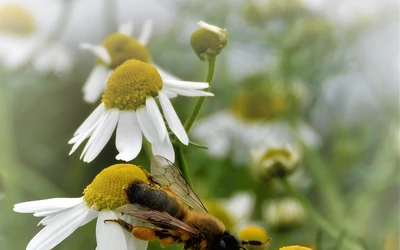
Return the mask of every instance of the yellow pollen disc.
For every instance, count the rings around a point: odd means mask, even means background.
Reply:
[[[264,160],[266,160],[270,158],[279,156],[283,157],[287,159],[290,159],[291,155],[291,151],[290,153],[288,150],[280,148],[276,149],[272,148],[270,149],[268,149],[265,153],[262,158]]]
[[[125,192],[125,187],[134,182],[138,181],[146,183],[149,183],[148,174],[146,171],[139,167],[132,164],[116,164],[102,170],[88,186],[84,189],[84,199],[89,207],[95,206],[99,210],[113,210],[124,205],[130,203]]]
[[[312,250],[311,248],[297,245],[292,245],[294,246],[287,246],[279,248],[279,250]]]
[[[0,32],[8,33],[16,35],[28,35],[32,34],[35,30],[35,21],[28,11],[22,7],[18,5],[8,5],[0,9]]]
[[[253,240],[254,241],[267,242],[268,240],[268,236],[265,230],[260,227],[256,226],[248,226],[239,232],[238,237],[241,240],[249,241]]]
[[[146,48],[133,38],[127,35],[119,33],[114,33],[106,38],[103,44],[109,54],[111,58],[111,64],[107,66],[114,69],[119,66],[127,60],[131,59],[135,59],[144,62],[149,62],[149,58],[150,56]],[[101,59],[97,58],[100,63],[105,63]]]
[[[162,79],[156,68],[149,64],[133,59],[123,62],[121,66],[117,67],[108,80],[107,87],[101,101],[105,104],[107,109],[116,108],[120,110],[135,110],[140,106],[145,104],[146,98],[151,96],[155,97],[162,88],[163,84]]]

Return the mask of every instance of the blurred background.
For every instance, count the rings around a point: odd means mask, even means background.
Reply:
[[[83,146],[75,154],[68,156],[71,146],[67,144],[74,132],[97,105],[84,103],[81,89],[96,61],[92,53],[78,49],[81,42],[99,44],[121,24],[134,21],[136,35],[146,20],[152,19],[154,28],[148,46],[154,62],[179,78],[190,81],[204,81],[208,64],[198,59],[189,44],[190,34],[198,28],[196,23],[200,20],[228,29],[228,44],[218,57],[212,91],[216,96],[207,99],[200,116],[189,135],[192,141],[208,148],[190,147],[184,149],[193,187],[213,214],[222,220],[230,231],[236,234],[246,225],[255,224],[264,228],[272,240],[264,249],[278,249],[283,245],[299,244],[319,249],[399,249],[400,217],[400,203],[399,51],[399,4],[396,0],[375,1],[339,0],[325,1],[303,0],[139,1],[117,0],[63,0],[10,1],[0,0],[0,249],[25,249],[30,239],[42,228],[35,225],[41,220],[29,214],[17,214],[12,211],[14,203],[57,197],[81,197],[83,190],[102,169],[115,163],[116,149],[112,140],[94,161],[87,164],[78,159]],[[58,245],[56,249],[95,249],[95,222],[91,221]],[[194,98],[177,97],[172,101],[182,122],[190,115],[195,102]],[[327,233],[316,216],[315,212],[337,229],[333,234]],[[132,163],[148,168],[150,159],[142,152]],[[148,249],[159,249],[159,242],[152,242]],[[180,245],[166,249],[182,249]]]

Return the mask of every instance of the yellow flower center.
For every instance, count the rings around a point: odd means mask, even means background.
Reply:
[[[135,110],[140,106],[145,104],[146,98],[151,96],[155,97],[162,88],[163,84],[162,79],[156,68],[149,64],[133,59],[123,62],[121,66],[117,67],[110,77],[104,94],[102,100],[107,109],[116,108],[120,110]]]
[[[8,5],[0,9],[0,32],[8,33],[16,35],[28,35],[32,34],[35,30],[35,21],[28,11],[22,7],[18,5]]]
[[[262,120],[268,120],[273,119],[287,112],[290,107],[290,104],[288,94],[284,86],[281,82],[271,83],[259,76],[252,76],[245,80],[243,87],[234,100],[232,107],[232,111],[240,118],[247,121]]]
[[[239,232],[238,237],[241,240],[250,241],[254,240],[253,241],[267,242],[268,240],[268,236],[265,230],[260,227],[256,226],[248,226]]]
[[[287,246],[279,248],[279,250],[312,250],[311,248],[297,245],[293,245],[291,246]]]
[[[84,189],[84,199],[90,208],[93,206],[99,210],[113,210],[124,205],[130,203],[125,192],[125,188],[130,184],[137,181],[149,184],[148,173],[141,168],[132,164],[116,164],[102,170],[88,186]]]
[[[111,63],[107,66],[114,69],[119,66],[127,60],[131,59],[135,59],[144,62],[149,62],[150,56],[146,48],[133,38],[127,35],[119,33],[114,33],[106,38],[103,44],[109,54],[111,58]],[[104,63],[99,57],[98,60],[99,63]]]

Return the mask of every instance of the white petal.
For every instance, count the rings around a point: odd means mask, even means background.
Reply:
[[[187,96],[191,97],[198,96],[214,96],[214,94],[213,93],[199,90],[187,89],[182,89],[178,88],[168,87],[164,86],[165,90],[163,88],[163,91],[167,90],[171,92],[175,93],[182,96]]]
[[[45,250],[52,249],[76,230],[85,219],[88,214],[90,209],[89,209],[84,201],[82,203],[60,214],[54,216],[52,223],[51,223],[46,226],[37,234],[34,237],[29,243],[26,249],[29,250]]]
[[[142,27],[142,29],[140,34],[137,40],[138,40],[139,43],[145,46],[148,42],[150,38],[152,31],[152,20],[146,20]]]
[[[136,110],[137,118],[140,128],[143,134],[149,142],[153,142],[159,140],[159,137],[157,131],[151,121],[147,113],[147,111],[145,107],[141,107]]]
[[[161,77],[164,81],[167,79],[178,81],[181,81],[181,79],[171,74],[164,70],[153,62],[151,64],[156,68]]]
[[[106,111],[104,107],[102,108],[104,108],[97,121],[95,121],[94,125],[86,130],[87,131],[82,131],[82,133],[78,134],[69,141],[68,143],[74,143],[74,144],[69,154],[70,155],[76,150],[85,139],[92,135],[93,131],[99,127],[101,127],[104,123],[107,117],[108,112]]]
[[[79,135],[77,134],[83,133],[92,127],[102,115],[105,111],[105,107],[104,103],[101,103],[89,116],[76,131],[74,134],[75,135]]]
[[[171,99],[172,98],[174,98],[178,96],[178,94],[174,92],[168,91],[168,89],[164,88],[161,90],[165,93],[164,94],[168,95],[166,96]]]
[[[109,140],[115,128],[119,118],[119,110],[115,109],[111,109],[107,111],[107,115],[103,124],[99,125],[95,130],[90,138],[83,151],[81,157],[83,156],[83,162],[91,162],[100,152],[104,147]]]
[[[138,124],[135,112],[131,111],[121,111],[119,120],[116,132],[116,147],[119,153],[116,157],[117,160],[129,161],[135,158],[139,153],[141,149],[142,143],[142,134]]]
[[[126,238],[128,250],[146,250],[148,245],[148,241],[146,241],[140,240],[133,236],[132,233],[128,232],[125,230],[123,230]],[[133,226],[142,226],[145,224],[131,216],[127,215],[123,215],[121,218]]]
[[[84,96],[84,100],[89,103],[93,103],[97,101],[100,97],[103,92],[105,91],[108,80],[112,72],[113,71],[103,65],[99,64],[94,67],[89,76],[82,89]]]
[[[129,36],[132,36],[134,27],[133,22],[128,22],[123,24],[118,27],[118,32]]]
[[[184,81],[168,79],[163,79],[164,86],[165,85],[169,87],[185,89],[204,89],[209,87],[209,83],[207,82],[198,82]]]
[[[189,140],[187,134],[172,105],[170,101],[166,95],[161,91],[159,93],[159,97],[160,101],[163,111],[165,117],[171,129],[178,138],[183,144],[188,145]]]
[[[100,211],[97,221],[96,228],[96,232],[97,248],[95,249],[102,250],[107,250],[114,249],[123,250],[127,250],[127,244],[125,236],[123,231],[124,229],[118,224],[114,222],[104,222],[104,220],[111,219],[118,219],[118,216],[112,211]]]
[[[13,209],[15,212],[24,213],[34,213],[50,211],[59,210],[72,207],[75,206],[83,201],[82,197],[80,198],[57,198],[41,200],[25,202],[21,203],[15,204]]]
[[[102,60],[108,65],[111,63],[111,58],[106,48],[101,45],[94,45],[87,43],[82,43],[81,45],[80,43],[80,48],[83,49],[89,50]]]
[[[174,162],[175,157],[174,152],[174,150],[171,142],[169,136],[166,136],[164,140],[162,141],[156,141],[153,143],[152,144],[152,149],[153,155],[160,155],[166,158],[172,162]]]
[[[159,135],[160,140],[163,140],[167,134],[167,130],[161,113],[158,107],[156,102],[153,97],[151,97],[146,99],[146,110],[149,117],[152,123],[156,129]]]

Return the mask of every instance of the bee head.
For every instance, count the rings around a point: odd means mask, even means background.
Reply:
[[[238,250],[242,248],[240,245],[239,241],[233,236],[230,234],[226,232],[224,232],[221,236],[216,238],[212,244],[210,249],[213,250]]]

